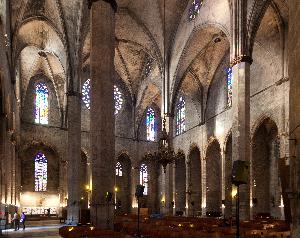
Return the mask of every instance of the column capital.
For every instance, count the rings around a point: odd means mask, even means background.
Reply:
[[[117,4],[116,0],[102,0],[100,1],[104,1],[110,4],[111,4],[111,6],[116,13],[117,9]],[[88,2],[88,8],[91,9],[93,3],[98,1],[100,0],[87,0]]]
[[[245,55],[241,55],[239,56],[238,56],[235,58],[231,60],[230,65],[232,67],[237,64],[242,63],[240,62],[245,62],[251,64],[253,63],[253,60],[251,56]]]

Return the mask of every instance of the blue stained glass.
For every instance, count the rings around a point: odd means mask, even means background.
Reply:
[[[47,159],[45,155],[41,152],[38,152],[34,159],[35,161],[35,191],[39,192],[48,190],[47,189]]]
[[[88,109],[90,109],[90,79],[87,79],[83,85],[82,88],[82,99]]]
[[[37,83],[35,87],[35,123],[44,124],[48,124],[49,104],[49,92],[47,87],[45,83],[43,82],[39,82],[41,83]]]
[[[147,140],[150,141],[155,141],[155,135],[156,131],[155,124],[155,113],[153,109],[152,108],[148,108],[147,113],[146,121],[147,131]]]
[[[195,19],[200,12],[200,9],[203,4],[203,0],[194,0],[191,5],[190,9],[189,10],[189,21],[191,21]]]
[[[231,107],[232,106],[232,102],[233,86],[233,81],[232,68],[228,68],[226,71],[227,90],[227,107]]]
[[[186,130],[185,125],[185,101],[183,97],[181,96],[179,99],[179,101],[176,107],[176,135],[178,135],[182,133]]]

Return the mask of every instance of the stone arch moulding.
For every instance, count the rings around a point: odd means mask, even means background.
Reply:
[[[62,157],[60,151],[53,145],[49,143],[42,141],[31,141],[24,144],[24,145],[19,147],[19,151],[21,154],[26,151],[32,148],[47,148],[51,150],[58,157],[60,162],[62,162]]]
[[[30,45],[33,45],[39,48],[40,47],[36,44],[32,42],[25,42],[22,44],[20,48],[19,49],[18,43],[20,30],[25,26],[31,22],[35,22],[35,21],[39,22],[44,23],[55,33],[63,46],[63,48],[65,52],[60,52],[62,53],[66,53],[68,48],[67,49],[66,41],[65,41],[63,36],[57,29],[51,21],[45,17],[38,16],[36,17],[32,17],[23,21],[18,27],[15,31],[15,36],[12,43],[15,54],[14,55],[14,61],[13,61],[16,65],[17,59],[18,59],[21,52],[24,48]],[[68,63],[68,54],[66,54],[66,60]],[[58,52],[54,52],[56,53],[57,56],[58,54]]]
[[[171,86],[171,104],[174,104],[174,101],[176,97],[176,91],[178,91],[181,79],[177,78],[179,67],[180,69],[181,64],[187,53],[187,50],[190,45],[192,40],[198,32],[207,28],[213,28],[217,29],[221,31],[225,34],[226,40],[227,38],[230,43],[230,34],[226,27],[223,25],[219,23],[215,22],[205,22],[194,27],[191,33],[185,43],[182,51],[179,58],[175,69],[174,72],[170,72],[174,75],[170,75],[171,81],[172,79]]]
[[[220,147],[220,151],[222,151],[221,143],[219,141],[215,136],[211,136],[208,140],[206,146],[204,148],[205,159],[204,157],[205,161],[206,160],[208,148],[214,143],[217,142]]]
[[[227,149],[227,144],[230,138],[231,136],[232,138],[232,129],[231,127],[227,133],[224,133],[224,135],[226,135],[224,140],[223,147],[223,148],[224,153]]]
[[[29,93],[28,90],[31,84],[34,85],[38,82],[44,82],[47,86],[50,94],[50,89],[49,84],[52,83],[54,88],[54,93],[57,99],[57,104],[58,108],[61,108],[61,100],[59,97],[58,89],[56,84],[54,80],[48,77],[42,72],[39,72],[30,78],[26,89],[23,95],[23,103],[25,103],[26,95]],[[24,106],[23,104],[22,106]]]
[[[258,118],[253,124],[251,127],[250,132],[250,138],[252,142],[255,133],[260,126],[264,123],[264,121],[269,119],[269,120],[273,121],[277,128],[278,132],[279,135],[280,133],[280,126],[279,128],[280,123],[276,119],[271,113],[265,113],[258,117]]]
[[[189,148],[188,154],[189,154],[195,149],[199,149],[197,150],[201,151],[200,148],[200,146],[195,142],[191,143],[191,144]]]
[[[268,0],[256,0],[252,1],[254,2],[250,10],[249,16],[247,20],[247,31],[249,36],[250,36],[248,41],[249,47],[249,52],[252,54],[253,49],[256,36],[256,34],[260,26],[262,20],[266,12],[268,7],[270,6],[272,1]]]

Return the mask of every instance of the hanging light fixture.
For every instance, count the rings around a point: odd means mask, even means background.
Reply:
[[[167,165],[172,163],[176,160],[181,158],[184,156],[182,152],[175,153],[173,149],[171,148],[169,139],[169,135],[166,130],[166,119],[164,115],[163,122],[163,127],[159,141],[158,146],[158,151],[154,152],[153,154],[151,153],[147,153],[144,157],[145,160],[148,160],[153,161],[161,165],[162,165],[163,169],[165,174]]]
[[[162,166],[164,170],[164,173],[166,173],[166,169],[167,165],[172,163],[176,160],[181,158],[184,156],[183,153],[179,152],[178,151],[177,155],[171,147],[170,142],[169,135],[166,129],[166,115],[165,113],[162,121],[163,123],[163,127],[160,136],[158,144],[158,151],[154,152],[153,154],[149,152],[144,157],[145,160],[148,160],[156,162]],[[165,71],[166,64],[166,60],[165,53],[166,49],[165,42],[165,0],[164,1],[164,7],[163,36],[164,55],[163,59],[164,67],[163,81],[165,84],[166,80],[166,69]]]

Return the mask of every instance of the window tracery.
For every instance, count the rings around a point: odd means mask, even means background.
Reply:
[[[116,165],[116,176],[122,177],[123,175],[123,171],[121,163],[118,161]]]
[[[90,79],[87,79],[84,83],[82,87],[82,99],[87,108],[90,109]]]
[[[143,195],[148,195],[148,169],[146,164],[142,164],[140,167],[140,184],[144,186],[144,191]]]
[[[115,110],[114,114],[117,115],[122,108],[124,102],[123,95],[119,88],[115,85],[114,86],[114,94]],[[90,83],[90,79],[87,79],[84,83],[82,87],[82,99],[85,105],[89,110],[90,108],[90,101],[91,103],[90,92],[91,87]]]
[[[233,84],[232,68],[228,68],[226,71],[227,76],[226,74],[227,88],[227,107],[231,107],[232,105],[232,99],[233,91],[233,87],[232,82]]]
[[[183,97],[181,96],[176,106],[176,135],[178,135],[182,134],[185,130],[185,101]]]
[[[150,141],[155,141],[156,130],[155,121],[155,113],[153,109],[152,108],[148,108],[147,110],[146,119],[147,135],[147,140]]]
[[[39,192],[46,191],[47,189],[47,162],[48,162],[46,157],[42,152],[38,152],[34,159],[35,163],[35,191]]]
[[[45,83],[44,82],[40,82],[35,85],[35,123],[42,124],[48,124],[49,104],[49,92],[47,87]]]
[[[203,0],[194,0],[191,5],[189,11],[189,21],[191,21],[195,19],[200,12],[200,9],[203,4]]]

